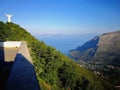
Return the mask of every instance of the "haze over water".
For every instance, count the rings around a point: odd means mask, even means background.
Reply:
[[[91,39],[96,35],[92,34],[88,34],[75,36],[69,35],[64,35],[58,34],[54,35],[56,34],[52,35],[53,34],[49,35],[36,35],[35,37],[41,41],[44,41],[46,44],[55,48],[61,52],[66,55],[68,55],[69,50],[74,49],[78,46],[82,45],[83,43]]]

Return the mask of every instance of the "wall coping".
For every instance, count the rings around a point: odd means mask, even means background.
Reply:
[[[22,42],[23,41],[6,41],[4,42],[0,42],[0,47],[4,47],[8,48],[15,47],[17,48],[20,47],[20,46]]]

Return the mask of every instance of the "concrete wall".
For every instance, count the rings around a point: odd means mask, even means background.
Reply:
[[[0,42],[0,47],[5,47],[9,48],[10,47],[20,47],[21,43],[20,41],[7,41],[5,42]]]
[[[39,84],[36,76],[36,71],[35,73],[34,67],[32,63],[32,60],[30,55],[29,50],[27,46],[26,42],[22,42],[20,46],[17,55],[16,53],[16,57],[14,63],[10,72],[6,87],[6,90],[40,90]]]

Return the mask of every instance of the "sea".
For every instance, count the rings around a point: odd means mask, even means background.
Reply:
[[[46,35],[34,35],[35,37],[41,41],[42,41],[48,45],[54,48],[64,54],[68,56],[69,50],[76,49],[77,47],[82,45],[87,41],[91,39],[95,36],[95,34],[91,34],[79,35],[68,35],[54,34],[56,35],[52,34],[48,34]]]

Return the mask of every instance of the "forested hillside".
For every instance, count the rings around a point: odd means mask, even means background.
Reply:
[[[84,68],[80,67],[80,65],[69,59],[69,58],[62,54],[54,48],[46,45],[44,42],[40,41],[35,38],[29,33],[18,25],[11,23],[6,23],[0,22],[0,41],[26,41],[30,51],[36,72],[37,77],[41,88],[41,90],[113,90],[112,85],[95,75],[88,71]]]

